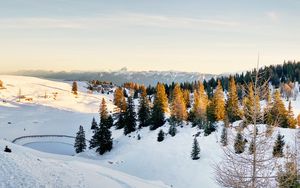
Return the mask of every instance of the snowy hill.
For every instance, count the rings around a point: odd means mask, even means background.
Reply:
[[[9,142],[21,136],[40,135],[62,135],[75,136],[80,124],[86,132],[86,138],[90,140],[92,133],[90,129],[92,117],[95,117],[99,123],[98,113],[100,101],[104,97],[108,104],[109,111],[113,111],[112,95],[93,93],[88,93],[84,82],[79,82],[79,93],[77,98],[71,92],[71,83],[47,80],[30,77],[12,76],[0,76],[0,80],[4,82],[5,89],[0,89],[0,139],[5,139],[0,141],[0,187],[53,187],[107,187],[111,188],[118,187],[168,187],[159,182],[176,188],[219,187],[215,182],[212,165],[219,161],[222,155],[222,149],[219,142],[221,122],[218,131],[204,138],[202,131],[187,125],[178,128],[178,134],[174,137],[167,135],[163,142],[157,142],[157,134],[159,130],[151,131],[147,128],[142,129],[127,136],[123,136],[123,130],[112,130],[114,143],[112,151],[101,156],[97,154],[91,149],[75,156],[66,156],[74,153],[62,153],[58,149],[73,150],[73,139],[50,137],[19,140],[16,145]],[[190,155],[194,134],[201,133],[198,139],[201,150],[200,159],[196,161],[191,160]],[[274,134],[279,130],[285,137],[287,143],[294,143],[295,130],[287,129],[278,129]],[[294,112],[300,112],[300,100],[292,101]],[[39,149],[47,152],[65,154],[59,155],[39,152],[22,146]],[[18,98],[20,88],[22,96],[33,99],[28,101],[23,99],[18,103]],[[6,144],[14,151],[10,154],[2,152]],[[170,125],[165,124],[162,128],[166,133]],[[138,133],[142,139],[137,140]]]
[[[57,155],[47,153],[43,153],[24,147],[12,144],[6,141],[0,140],[0,147],[3,148],[7,145],[12,149],[12,153],[6,153],[0,150],[0,187],[11,188],[32,188],[37,187],[78,188],[96,187],[119,188],[129,187],[136,188],[168,188],[160,182],[151,182],[113,170],[98,165],[96,161],[89,161],[82,158]]]

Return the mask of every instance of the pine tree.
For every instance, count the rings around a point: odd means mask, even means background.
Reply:
[[[191,155],[192,160],[197,160],[201,157],[199,157],[200,151],[200,147],[198,142],[195,136],[193,143]]]
[[[232,76],[230,79],[229,87],[228,98],[226,106],[227,108],[227,112],[228,118],[230,122],[234,122],[241,119],[241,112],[239,108],[237,90],[234,78]]]
[[[284,140],[284,136],[279,133],[277,134],[277,138],[274,145],[273,150],[273,156],[276,157],[283,157],[283,149],[285,144]]]
[[[124,134],[126,135],[130,133],[135,131],[136,129],[136,115],[133,101],[132,97],[128,97],[128,101],[127,108],[125,114],[125,118],[124,122],[125,122],[124,130]]]
[[[91,125],[91,129],[93,130],[96,130],[98,127],[98,125],[94,117],[93,118]]]
[[[162,142],[164,139],[164,134],[165,134],[162,129],[161,129],[158,134],[157,140],[158,142]]]
[[[140,128],[148,126],[150,122],[150,110],[149,101],[147,97],[146,87],[142,86],[141,89],[140,101],[138,113],[139,127]]]
[[[213,102],[215,106],[213,107],[215,107],[214,111],[215,113],[215,117],[217,121],[224,120],[225,114],[225,105],[223,89],[221,83],[219,79],[218,83],[215,93],[214,92]]]
[[[227,146],[228,144],[228,137],[227,128],[224,126],[222,130],[221,139],[221,141],[220,141],[222,145],[223,146]]]
[[[80,124],[79,130],[76,135],[75,142],[74,146],[75,148],[76,153],[80,153],[84,151],[86,148],[86,146],[85,133],[83,128]]]
[[[72,88],[72,93],[75,95],[79,94],[78,93],[78,89],[77,82],[75,81],[73,81]]]
[[[173,92],[173,96],[171,112],[172,116],[179,122],[186,120],[187,116],[186,105],[184,101],[183,95],[180,87],[179,84],[176,84],[174,89]]]
[[[244,152],[245,148],[245,141],[240,131],[238,132],[237,133],[234,144],[235,153],[238,154],[240,154]]]

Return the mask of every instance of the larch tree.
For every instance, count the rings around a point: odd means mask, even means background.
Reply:
[[[155,101],[161,104],[163,111],[166,112],[168,111],[168,98],[166,93],[164,84],[158,83],[156,87],[156,90]]]
[[[223,160],[215,165],[216,182],[223,187],[247,187],[251,188],[262,187],[272,187],[276,182],[274,176],[274,168],[276,168],[276,159],[271,156],[271,139],[266,136],[265,129],[261,126],[257,126],[259,122],[262,122],[262,113],[260,113],[259,96],[265,95],[265,89],[268,82],[264,82],[258,78],[260,78],[258,71],[254,71],[255,75],[255,79],[253,84],[251,83],[248,85],[249,91],[247,91],[247,102],[248,106],[244,109],[247,116],[247,121],[244,121],[244,125],[241,124],[238,131],[243,131],[243,135],[244,139],[240,139],[238,140],[245,142],[241,144],[251,145],[252,148],[251,155],[247,152],[241,153],[242,149],[236,153],[232,146],[234,142],[233,138],[228,139],[228,146],[222,148],[224,153]]]
[[[190,108],[191,107],[190,98],[190,90],[186,89],[182,91],[183,95],[184,103],[185,101],[186,108]]]
[[[182,121],[186,120],[187,117],[186,104],[184,101],[183,94],[181,89],[179,85],[180,84],[176,84],[174,89],[173,92],[173,97],[171,109],[171,116],[175,118],[178,122],[182,122]]]
[[[224,120],[225,116],[225,105],[224,94],[222,86],[220,81],[219,79],[218,84],[216,90],[213,97],[213,101],[215,110],[214,111],[217,122],[218,121]]]
[[[241,112],[239,108],[239,102],[238,97],[237,90],[235,82],[234,77],[231,77],[230,79],[228,93],[228,97],[226,105],[227,112],[228,118],[231,123],[241,119]]]
[[[253,88],[254,87],[252,81],[248,86],[246,93],[246,95],[243,100],[243,105],[244,119],[244,123],[247,124],[252,123],[253,121],[253,117],[257,117],[256,120],[261,120],[261,115],[260,100],[259,93],[255,94],[255,92]],[[255,122],[258,123],[260,122]]]
[[[279,126],[284,128],[288,128],[288,111],[287,111],[283,102],[281,98],[280,92],[277,90],[276,90],[273,97],[273,105],[271,111],[271,113],[273,118],[273,122],[279,123],[275,126]]]
[[[195,124],[201,123],[202,120],[203,122],[206,117],[206,115],[207,107],[209,102],[207,94],[206,95],[203,83],[199,83],[197,88],[195,89],[194,94],[194,101],[193,105],[192,110],[191,110],[194,116],[194,120],[193,120]]]
[[[114,95],[114,105],[115,105],[119,108],[121,109],[122,107],[123,102],[124,98],[123,89],[120,87],[119,87],[115,90]]]
[[[165,113],[168,109],[168,101],[167,96],[165,92],[165,88],[163,84],[158,83],[156,88],[156,92],[154,102],[153,107],[151,111],[151,123],[150,130],[154,130],[163,125],[164,125],[165,121]]]
[[[294,115],[292,107],[291,101],[289,101],[288,110],[287,116],[289,128],[295,129],[297,124],[297,121],[294,117]]]
[[[78,89],[77,82],[75,81],[73,81],[72,86],[72,93],[75,95],[79,94],[78,93]]]

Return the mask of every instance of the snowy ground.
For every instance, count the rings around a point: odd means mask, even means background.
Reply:
[[[43,153],[21,146],[17,146],[5,141],[0,141],[0,187],[48,187],[107,187],[111,188],[118,187],[162,187],[161,182],[157,185],[141,179],[151,180],[155,182],[159,181],[177,188],[211,187],[209,188],[219,187],[214,180],[212,165],[220,160],[222,150],[218,141],[220,137],[220,130],[205,138],[202,133],[198,139],[201,149],[200,159],[196,161],[191,160],[190,155],[193,137],[199,130],[188,125],[178,129],[178,134],[174,137],[167,136],[162,143],[156,142],[158,130],[154,131],[145,128],[128,136],[124,136],[122,130],[113,130],[114,146],[112,151],[101,156],[90,150],[76,156],[66,156]],[[90,127],[93,116],[98,120],[98,112],[101,98],[105,98],[108,103],[109,112],[113,110],[112,95],[89,94],[84,87],[86,83],[79,83],[80,94],[76,98],[71,92],[71,82],[52,81],[29,77],[7,76],[0,76],[0,80],[4,82],[6,89],[0,90],[0,138],[9,141],[21,136],[49,134],[53,134],[75,136],[80,124],[85,128],[87,140],[92,134]],[[48,152],[72,155],[71,148],[72,140],[67,140],[51,138],[29,139],[17,142],[18,144]],[[294,134],[292,130],[280,129],[282,133],[286,135],[288,142],[292,143]],[[20,88],[22,95],[34,99],[31,101],[16,101]],[[292,103],[295,112],[300,113],[300,99]],[[13,153],[9,154],[1,152],[5,145],[12,147]],[[167,132],[168,124],[162,128]],[[139,133],[142,140],[136,140]],[[125,174],[130,174],[139,178],[133,177]]]

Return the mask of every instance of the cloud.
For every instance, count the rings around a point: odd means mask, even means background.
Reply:
[[[272,21],[277,22],[279,19],[279,14],[277,12],[273,11],[270,11],[265,13],[268,18]]]
[[[76,18],[78,17],[60,18],[37,17],[17,18],[0,18],[0,28],[18,28],[57,29],[94,29],[106,27],[119,27],[142,26],[150,27],[173,28],[196,28],[213,26],[216,27],[233,27],[239,25],[239,23],[232,21],[212,19],[204,19],[185,17],[168,16],[160,15],[152,15],[132,13],[122,13],[124,14],[106,15],[99,15],[92,17],[84,17]]]

